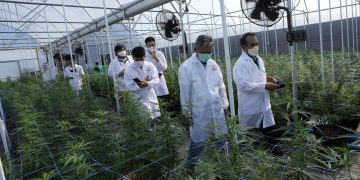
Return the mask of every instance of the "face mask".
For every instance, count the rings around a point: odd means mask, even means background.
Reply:
[[[140,68],[143,67],[144,63],[144,61],[134,61],[133,63],[138,67]]]
[[[117,53],[118,56],[123,57],[127,55],[126,51],[121,51]]]
[[[205,53],[207,54],[203,53],[205,54],[199,53],[198,52],[198,57],[201,62],[205,63],[211,58],[212,54],[213,53]]]
[[[257,46],[252,47],[254,48],[248,49],[248,54],[254,57],[258,55],[259,47]]]
[[[148,50],[153,53],[154,51],[155,53],[156,47],[152,46],[153,47],[149,47]]]

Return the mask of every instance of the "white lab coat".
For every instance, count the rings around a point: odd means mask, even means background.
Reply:
[[[69,83],[72,89],[75,90],[81,90],[82,88],[83,82],[82,84],[82,79],[81,75],[83,75],[85,74],[83,69],[81,65],[74,64],[75,68],[71,67],[72,66],[67,66],[64,70],[64,76],[67,77],[71,77],[74,79],[69,79]],[[72,71],[74,72],[71,72]]]
[[[148,62],[145,61],[143,67],[141,68],[137,67],[134,63],[125,69],[125,74],[124,76],[126,85],[128,90],[131,91],[134,98],[139,100],[143,108],[150,113],[150,117],[153,118],[159,117],[161,114],[160,112],[158,100],[155,92],[154,87],[158,86],[159,82],[158,73],[156,69],[152,63]],[[150,81],[148,82],[148,86],[141,88],[137,85],[137,84],[133,79],[137,78],[142,81],[146,79],[146,77],[150,77]]]
[[[259,69],[254,62],[252,58],[248,56],[244,51],[235,64],[233,71],[233,78],[237,87],[238,103],[238,114],[240,122],[247,128],[260,128],[261,120],[263,119],[263,128],[265,128],[274,125],[275,123],[271,107],[269,93],[265,88],[266,80],[266,74],[263,60],[258,56]]]
[[[215,61],[210,58],[205,67],[196,56],[194,53],[191,57],[182,64],[179,71],[180,98],[183,112],[187,117],[192,117],[193,125],[190,129],[190,134],[192,142],[205,142],[212,133],[210,125],[215,124],[215,133],[219,135],[223,135],[227,133],[227,127],[225,119],[224,110],[228,108],[229,105],[226,92],[226,88],[224,84],[221,69]]]
[[[165,56],[162,51],[156,50],[156,54],[159,60],[159,63],[157,63],[155,59],[153,59],[151,54],[150,54],[148,50],[146,50],[145,57],[145,61],[151,62],[156,68],[159,74],[162,74],[160,78],[159,76],[160,81],[158,86],[155,89],[157,96],[161,96],[168,95],[169,93],[165,78],[164,73],[164,72],[167,68],[167,62]]]
[[[132,63],[133,63],[133,60],[131,56],[127,56],[128,59],[126,60],[118,59],[118,57],[115,58],[111,60],[111,61],[108,68],[108,75],[112,77],[113,77],[113,74],[115,74],[115,88],[117,92],[124,91],[128,90],[124,81],[124,76],[119,76],[119,73],[125,69]]]

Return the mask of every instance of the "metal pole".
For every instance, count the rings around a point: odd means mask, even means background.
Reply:
[[[275,28],[274,33],[275,31],[274,35],[275,33],[275,44],[276,56],[277,62],[279,62],[279,58],[278,47],[277,32],[277,27],[275,23]]]
[[[333,45],[333,38],[332,23],[331,4],[331,0],[329,0],[329,10],[330,26],[330,33],[331,49],[331,55],[332,71],[332,79],[334,82],[334,60]]]
[[[341,40],[342,52],[341,56],[342,54],[342,63],[343,67],[345,67],[344,60],[344,38],[343,25],[342,10],[342,0],[340,0],[340,14],[341,30]]]
[[[83,37],[82,39],[81,46],[82,46],[85,63],[85,66],[87,74],[89,75],[88,59],[88,58],[86,54],[84,43],[85,41]],[[90,80],[89,76],[86,76],[87,78],[88,83],[89,87],[89,92],[91,92],[90,85]]]
[[[190,22],[189,17],[189,13],[186,13],[187,19],[188,31],[188,35],[187,36],[189,40],[188,42],[190,46],[190,47],[189,51],[191,55],[193,52],[192,42],[191,35],[191,26],[189,22]]]
[[[323,54],[323,50],[322,33],[322,28],[321,13],[320,4],[320,0],[318,0],[318,11],[319,27],[319,31],[320,45],[320,49],[321,65],[321,77],[323,86],[325,85],[324,70]]]
[[[44,8],[44,15],[46,23],[46,27],[48,40],[49,45],[50,61],[51,62],[54,62],[53,55],[52,43],[51,45],[50,42],[50,38],[49,29],[47,21],[46,11]],[[50,79],[52,79],[52,74],[51,70],[52,64],[50,63],[50,68],[48,69],[49,71]],[[47,63],[46,65],[49,67],[49,66]],[[48,56],[48,54],[45,55]]]
[[[349,30],[349,26],[348,11],[348,5],[347,7],[348,3],[348,0],[346,0],[346,26],[347,30],[346,28],[347,32],[347,55],[348,63],[347,61],[349,68],[350,66],[350,43]]]
[[[128,23],[129,29],[130,43],[130,50],[132,50],[134,48],[133,43],[132,28],[130,20],[128,20],[129,22]]]
[[[289,45],[291,60],[292,78],[292,91],[294,107],[294,110],[297,111],[297,79],[296,75],[297,75],[296,69],[295,54],[295,48],[293,44],[294,43],[290,43]],[[292,17],[291,16],[291,0],[288,0],[288,6],[289,12],[288,16]],[[289,19],[291,19],[290,17]],[[288,28],[290,28],[289,26]]]
[[[181,33],[182,39],[182,46],[183,46],[182,50],[184,61],[187,59],[186,48],[187,45],[185,44],[186,40],[183,21],[183,13],[182,4],[182,0],[177,1],[179,2],[179,7],[180,23],[180,28],[182,29]]]
[[[169,42],[168,40],[167,42],[168,46],[168,50],[171,64],[172,67],[174,67],[173,62],[171,49],[172,47]]]
[[[112,50],[111,45],[110,29],[109,28],[107,15],[106,10],[106,5],[105,0],[103,0],[104,12],[106,28],[107,39],[108,41],[108,45],[110,60],[114,59],[113,58]],[[114,91],[114,95],[116,103],[117,113],[120,114],[120,104],[118,94],[116,91],[116,84],[115,73],[113,73],[113,79]],[[115,66],[113,66],[113,72],[115,72]]]
[[[356,15],[355,21],[356,21],[355,25],[355,29],[356,33],[355,36],[356,38],[355,37],[356,41],[356,52],[358,57],[359,55],[359,44],[358,29],[358,17],[359,19],[358,15],[357,4],[355,6],[355,17]],[[359,3],[360,5],[360,2]]]
[[[102,49],[102,55],[104,62],[103,66],[104,66],[105,69],[107,69],[106,62],[106,55],[105,48],[105,44],[103,40],[103,32],[100,32],[100,37]],[[108,99],[111,100],[110,90],[109,83],[109,79],[106,73],[104,74],[106,78],[107,91],[108,95]]]
[[[304,16],[303,20],[304,18],[303,27],[306,32],[306,23],[307,17],[305,11],[304,12]],[[307,43],[305,40],[304,45],[304,51],[307,52]],[[330,22],[331,24],[331,19]]]
[[[87,41],[85,37],[85,41],[86,49],[87,59],[88,61],[87,62],[89,63],[90,69],[92,67],[91,64],[91,60],[89,51],[88,40]],[[91,84],[90,78],[88,75],[88,82],[89,80],[88,87],[90,92],[91,90],[91,86],[90,82]]]
[[[355,20],[354,15],[354,7],[353,0],[351,0],[351,15],[352,19],[351,23],[352,31],[352,49],[355,49],[355,42],[354,27],[354,18]]]
[[[62,5],[64,15],[65,23],[67,37],[69,52],[70,52],[71,64],[72,68],[75,69],[74,62],[72,55],[73,55],[72,49],[71,42],[69,34],[67,22],[66,13],[64,5],[64,0],[62,0],[62,3],[63,7]],[[79,94],[79,88],[76,88],[76,92],[78,96]],[[77,76],[75,76],[75,81],[78,82],[78,80],[79,80]],[[50,46],[51,48],[51,44],[49,44]]]
[[[229,99],[230,103],[230,107],[231,117],[234,117],[235,115],[235,110],[233,92],[233,83],[231,69],[230,54],[229,49],[227,29],[226,24],[226,20],[225,7],[224,0],[219,0],[220,2],[222,22],[223,35],[225,54],[226,66],[228,86]]]

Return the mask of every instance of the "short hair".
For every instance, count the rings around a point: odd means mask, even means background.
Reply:
[[[121,44],[116,44],[116,46],[114,48],[114,52],[117,52],[123,49],[126,50],[126,49],[125,45]]]
[[[202,35],[198,36],[197,40],[196,38],[195,48],[200,48],[206,46],[212,46],[213,40],[213,38],[211,36],[207,35]]]
[[[71,60],[71,55],[72,57],[72,58],[74,61],[75,63],[75,59],[76,60],[74,55],[66,54],[64,56],[64,60]]]
[[[145,44],[149,43],[147,42],[153,42],[151,41],[155,42],[155,38],[151,36],[147,37],[145,40]]]
[[[256,36],[256,34],[251,32],[246,32],[248,33],[243,34],[240,40],[240,44],[241,46],[246,45],[247,45],[247,39],[246,41],[247,37],[252,36]]]
[[[95,62],[95,65],[99,65],[99,62]]]
[[[141,46],[136,46],[138,47],[133,48],[132,52],[131,52],[133,56],[134,57],[139,58],[143,58],[145,55],[145,48]]]

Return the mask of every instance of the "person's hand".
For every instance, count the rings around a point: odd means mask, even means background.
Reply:
[[[226,118],[228,115],[228,109],[224,109],[224,114]]]
[[[276,83],[277,80],[273,77],[269,76],[267,76],[267,83],[272,82],[272,83]]]
[[[274,90],[278,89],[278,85],[271,82],[265,84],[265,89],[269,91],[276,91]]]
[[[192,119],[190,116],[188,119],[187,117],[184,121],[184,125],[189,127],[193,125]]]
[[[156,62],[159,63],[159,60],[155,52],[153,53],[152,54],[152,58],[155,59]]]
[[[145,88],[144,87],[148,86],[148,82],[146,81],[141,81],[136,84],[141,88]]]

